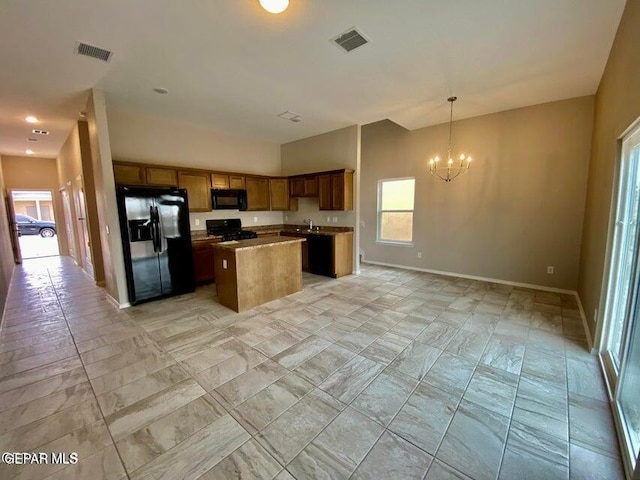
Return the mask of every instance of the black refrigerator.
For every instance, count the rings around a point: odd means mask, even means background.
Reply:
[[[117,199],[127,279],[129,302],[133,305],[155,299],[195,291],[195,285],[187,194],[185,189],[171,188],[117,187]]]

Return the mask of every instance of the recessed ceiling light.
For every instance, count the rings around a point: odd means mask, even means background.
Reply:
[[[170,92],[165,88],[153,88],[153,91],[159,94],[164,95],[168,94]]]
[[[273,14],[277,14],[281,13],[288,8],[289,0],[259,0],[259,2],[264,9],[269,12]]]
[[[39,140],[35,138],[28,138],[28,141],[31,142],[36,142]]]
[[[85,111],[80,111],[79,114],[79,116],[83,118],[87,116],[85,115],[87,115]]]
[[[27,116],[25,119],[26,122],[31,123],[37,123],[38,121],[38,119],[36,117],[32,116]]]
[[[25,150],[25,153],[28,155],[32,155],[36,152],[32,151],[34,150],[29,149]]]

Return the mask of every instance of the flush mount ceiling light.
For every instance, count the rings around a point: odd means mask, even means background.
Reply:
[[[289,4],[289,0],[258,0],[263,9],[273,14],[277,14],[281,13],[287,9]]]
[[[36,152],[32,151],[34,150],[29,149],[25,150],[25,153],[28,155],[32,155]]]
[[[36,117],[32,116],[27,116],[25,119],[26,122],[31,123],[37,123],[38,121],[38,119]]]
[[[448,152],[446,156],[447,160],[445,164],[440,164],[440,157],[436,156],[429,160],[430,172],[432,176],[446,182],[450,182],[456,178],[468,172],[472,158],[461,153],[459,156],[457,161],[454,161],[451,154],[452,146],[452,130],[453,104],[458,98],[454,96],[455,97],[450,97],[446,100],[451,103],[450,113]]]
[[[157,88],[153,88],[153,91],[161,95],[165,95],[169,93],[169,92],[166,88],[156,87]]]

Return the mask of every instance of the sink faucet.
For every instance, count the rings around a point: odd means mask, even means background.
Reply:
[[[309,225],[309,229],[312,230],[313,230],[313,223],[311,219],[309,217],[308,219],[304,219],[303,222]]]

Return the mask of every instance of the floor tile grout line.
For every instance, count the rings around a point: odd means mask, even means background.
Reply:
[[[94,399],[99,411],[103,422],[111,440],[113,448],[115,450],[127,479],[131,479],[126,468],[123,460],[104,415],[101,407],[97,399],[97,396],[93,385],[83,362],[74,337],[69,326],[64,310],[62,311],[65,321],[78,355],[78,358],[84,371],[93,394]],[[59,306],[60,304],[58,294],[58,290],[52,280],[52,284]],[[47,271],[49,274],[50,279],[51,277],[48,267]]]

